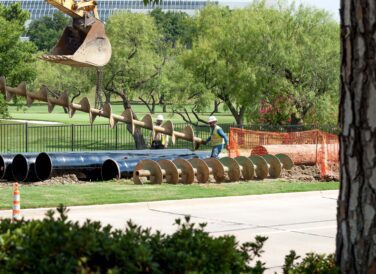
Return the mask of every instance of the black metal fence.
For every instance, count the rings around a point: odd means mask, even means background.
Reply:
[[[126,130],[126,125],[119,123],[115,128],[110,129],[108,124],[80,125],[35,125],[26,123],[24,124],[0,124],[0,152],[4,153],[9,152],[35,152],[74,151],[109,150],[135,149],[133,136]],[[299,131],[313,129],[317,127],[311,126],[281,126],[259,125],[248,125],[242,127],[248,129],[268,131]],[[194,128],[196,136],[205,139],[210,135],[210,129],[208,126],[198,126]],[[192,143],[177,138],[176,144],[169,144],[169,148],[192,148]],[[150,131],[145,129],[141,129],[145,139],[146,143],[150,143]],[[229,132],[229,127],[238,127],[234,124],[220,124],[225,132]],[[175,130],[180,131],[188,124],[175,124]],[[332,126],[327,126],[324,130],[330,132],[334,132],[338,129]],[[202,145],[201,149],[208,149]]]

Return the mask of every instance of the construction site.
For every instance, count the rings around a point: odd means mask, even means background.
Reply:
[[[18,1],[0,0],[0,62],[0,273],[13,273],[338,273],[333,251],[338,240],[336,216],[347,215],[354,199],[338,204],[338,191],[342,192],[345,169],[351,173],[359,167],[351,162],[345,167],[343,145],[341,115],[339,90],[340,52],[338,20],[323,8],[289,1],[260,1],[244,0],[243,4],[201,0],[162,1],[48,0]],[[355,142],[353,150],[359,149],[360,160],[365,149]],[[359,211],[374,213],[367,205]],[[352,138],[350,124],[345,131]],[[345,227],[358,225],[356,219]]]
[[[97,116],[107,118],[112,129],[118,122],[129,124],[133,134],[136,128],[143,128],[150,131],[151,136],[162,134],[170,136],[173,144],[178,138],[192,143],[192,149],[164,149],[92,152],[50,153],[16,153],[0,155],[0,179],[8,181],[29,182],[44,181],[53,177],[74,174],[79,178],[89,181],[131,178],[136,184],[149,183],[157,184],[166,183],[178,184],[205,183],[213,182],[217,183],[256,180],[263,180],[267,178],[306,178],[300,176],[303,170],[311,170],[312,180],[319,179],[325,180],[329,179],[338,180],[339,145],[337,136],[318,130],[284,133],[257,131],[235,128],[230,128],[228,149],[228,155],[221,154],[219,158],[212,158],[210,152],[197,150],[204,141],[196,136],[191,126],[187,126],[180,132],[175,130],[172,121],[166,121],[161,125],[156,125],[149,114],[138,120],[134,119],[131,110],[125,111],[120,115],[112,114],[111,105],[106,103],[102,109],[91,108],[88,98],[83,98],[79,104],[70,103],[66,94],[57,99],[49,97],[46,91],[42,88],[38,93],[27,90],[25,82],[15,87],[6,86],[6,80],[3,76],[0,80],[0,90],[9,101],[15,96],[25,97],[29,107],[35,101],[41,101],[47,103],[49,113],[57,106],[67,107],[71,118],[77,111],[88,112],[89,120],[92,124]]]
[[[339,146],[337,136],[318,130],[282,133],[248,130],[240,128],[229,128],[227,149],[215,157],[208,151],[196,150],[206,142],[196,136],[192,126],[187,126],[181,131],[175,130],[173,122],[168,120],[158,125],[153,120],[152,115],[148,114],[139,120],[134,118],[135,114],[131,108],[120,114],[113,113],[111,103],[104,103],[102,108],[98,109],[91,106],[89,99],[85,97],[78,103],[73,103],[65,92],[57,98],[50,96],[45,86],[41,87],[39,91],[29,90],[25,81],[14,87],[8,86],[5,75],[0,78],[0,91],[5,97],[6,101],[10,101],[15,97],[24,98],[28,107],[32,107],[33,102],[44,102],[50,114],[57,106],[68,110],[69,117],[73,117],[78,112],[87,112],[91,125],[98,116],[108,119],[110,128],[114,128],[117,123],[125,123],[133,135],[140,128],[148,130],[152,138],[158,135],[169,136],[173,145],[177,139],[182,139],[191,143],[191,147],[184,149],[163,149],[69,152],[4,153],[0,155],[0,181],[30,183],[49,180],[54,177],[62,178],[66,175],[75,175],[78,179],[88,181],[98,181],[118,179],[132,179],[135,184],[149,183],[154,184],[171,183],[169,184],[218,183],[284,178],[312,181],[317,180],[338,180],[339,176],[338,164]],[[51,1],[49,3],[72,18],[72,25],[65,28],[62,36],[53,49],[39,58],[46,61],[74,67],[92,67],[100,73],[101,68],[109,62],[112,52],[110,42],[106,35],[104,24],[99,19],[96,1]]]

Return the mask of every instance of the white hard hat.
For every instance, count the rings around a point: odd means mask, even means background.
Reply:
[[[214,116],[210,116],[208,119],[208,123],[215,122],[217,121],[217,118]]]
[[[157,117],[158,122],[159,121],[163,121],[164,119],[163,115],[161,114],[160,113]]]

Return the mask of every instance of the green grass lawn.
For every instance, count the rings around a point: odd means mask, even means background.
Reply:
[[[125,180],[119,181],[76,184],[42,186],[20,185],[21,199],[21,208],[55,207],[62,203],[67,206],[80,205],[106,204],[119,203],[185,199],[195,198],[252,195],[276,193],[298,192],[324,190],[335,190],[339,188],[339,182],[291,182],[284,180],[276,180],[254,181],[234,183],[212,184],[172,185],[168,184],[158,185],[134,185],[131,181]],[[10,209],[12,205],[12,190],[10,186],[0,188],[0,209]]]

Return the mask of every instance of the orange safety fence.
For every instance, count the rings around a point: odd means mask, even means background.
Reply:
[[[322,178],[329,176],[333,176],[338,173],[339,159],[339,144],[337,135],[331,134],[318,130],[313,130],[297,132],[271,132],[248,130],[236,128],[230,128],[229,141],[229,157],[272,154],[274,155],[280,153],[287,154],[293,161],[297,165],[316,165],[320,170],[320,174]]]

